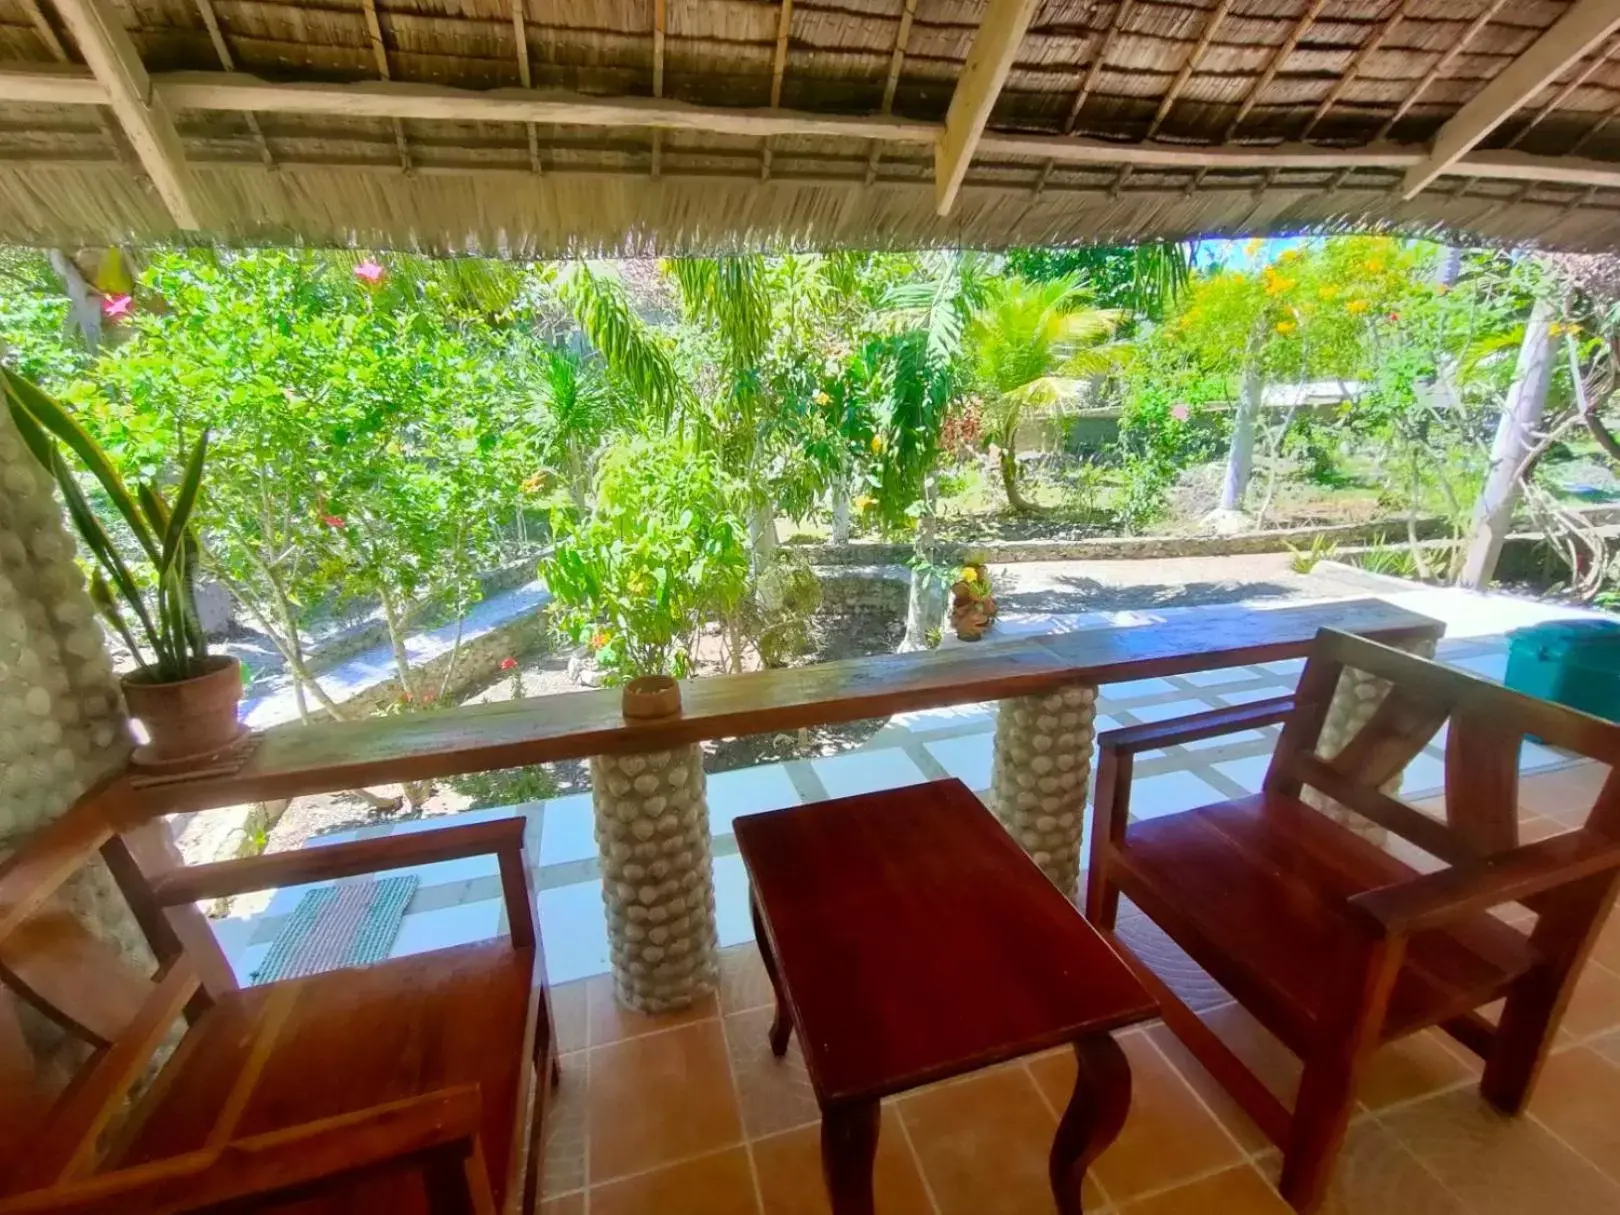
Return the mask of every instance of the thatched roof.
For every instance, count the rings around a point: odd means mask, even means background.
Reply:
[[[856,246],[1070,242],[1391,226],[1590,251],[1620,244],[1620,16],[1620,0],[516,0],[399,0],[0,0],[0,240],[73,244],[204,236],[548,254],[603,249],[699,250],[780,242]],[[962,182],[942,217],[935,178]]]

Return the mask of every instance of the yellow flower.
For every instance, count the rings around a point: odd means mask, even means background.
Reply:
[[[1296,322],[1289,320],[1276,322],[1275,328],[1276,332],[1280,334],[1287,335],[1293,333],[1297,328]]]
[[[873,453],[880,454],[884,449],[884,440],[882,435],[874,435],[870,446]]]
[[[1284,262],[1291,262],[1299,260],[1303,256],[1300,250],[1294,249],[1289,249],[1281,253],[1279,257],[1279,261]]]
[[[1340,292],[1339,286],[1329,284],[1320,288],[1318,294],[1321,299],[1329,301],[1337,297]]]
[[[960,573],[960,580],[967,582],[971,584],[978,580],[978,574],[976,570],[971,567],[964,567]]]
[[[1378,274],[1383,272],[1385,264],[1382,258],[1370,258],[1363,262],[1363,267],[1369,274]]]
[[[1244,249],[1247,254],[1251,256],[1256,255],[1263,246],[1263,240],[1257,237],[1250,240],[1245,244]]]
[[[1346,305],[1346,310],[1354,315],[1359,315],[1367,312],[1370,306],[1369,300],[1361,299],[1350,300]]]
[[[866,495],[860,495],[853,499],[853,504],[858,512],[864,512],[877,502],[873,497]]]
[[[823,390],[818,389],[813,395],[812,399],[816,404],[824,406],[828,404],[832,398]]]

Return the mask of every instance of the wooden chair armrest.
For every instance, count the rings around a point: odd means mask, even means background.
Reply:
[[[264,1134],[228,1141],[222,1145],[0,1199],[0,1215],[66,1215],[125,1215],[137,1211],[150,1215],[222,1205],[253,1196],[283,1195],[290,1198],[347,1175],[393,1162],[417,1159],[427,1166],[438,1155],[478,1159],[481,1104],[478,1085],[462,1085]],[[487,1176],[483,1180],[485,1205],[478,1202],[478,1182],[469,1168],[467,1181],[475,1192],[467,1210],[492,1211]]]
[[[1296,703],[1291,695],[1164,721],[1123,727],[1098,735],[1098,745],[1102,750],[1133,754],[1140,751],[1195,741],[1283,722],[1293,711]]]
[[[150,886],[159,905],[170,906],[273,888],[335,879],[490,853],[515,853],[521,849],[526,822],[520,817],[430,829],[428,830],[179,868],[153,878]]]
[[[1598,832],[1582,829],[1554,836],[1474,862],[1463,863],[1409,880],[1351,896],[1349,903],[1368,916],[1385,935],[1406,935],[1439,927],[1509,902],[1516,902],[1584,878],[1620,868],[1620,841]]]

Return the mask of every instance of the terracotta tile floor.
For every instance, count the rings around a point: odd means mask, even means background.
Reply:
[[[796,1043],[783,1061],[772,1058],[765,1040],[771,994],[756,949],[751,943],[723,951],[719,992],[693,1010],[673,1017],[647,1017],[617,1009],[605,978],[554,988],[564,1081],[548,1119],[543,1215],[827,1215],[818,1162],[817,1112]],[[1392,1045],[1375,1059],[1360,1089],[1361,1103],[1325,1209],[1326,1215],[1591,1215],[1620,1212],[1620,916],[1604,932],[1527,1116],[1509,1120],[1488,1109],[1474,1091],[1480,1063],[1436,1031]],[[1045,1156],[1073,1075],[1067,1055],[1057,1051],[901,1096],[885,1104],[876,1173],[878,1215],[1050,1215]],[[1134,1100],[1124,1133],[1091,1171],[1086,1210],[1111,1215],[1286,1215],[1274,1188],[1280,1155],[1162,1025],[1156,1023],[1120,1035],[1133,1068]],[[1264,1029],[1200,974],[1180,975],[1208,1023],[1283,1097],[1292,1095],[1298,1064]],[[1527,809],[1568,822],[1570,802],[1596,793],[1591,775],[1571,773],[1547,783],[1526,779]]]

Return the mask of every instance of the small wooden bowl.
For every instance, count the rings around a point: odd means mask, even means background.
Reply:
[[[656,719],[679,714],[681,707],[680,685],[672,677],[661,675],[637,677],[624,685],[622,693],[622,713],[626,719]]]

